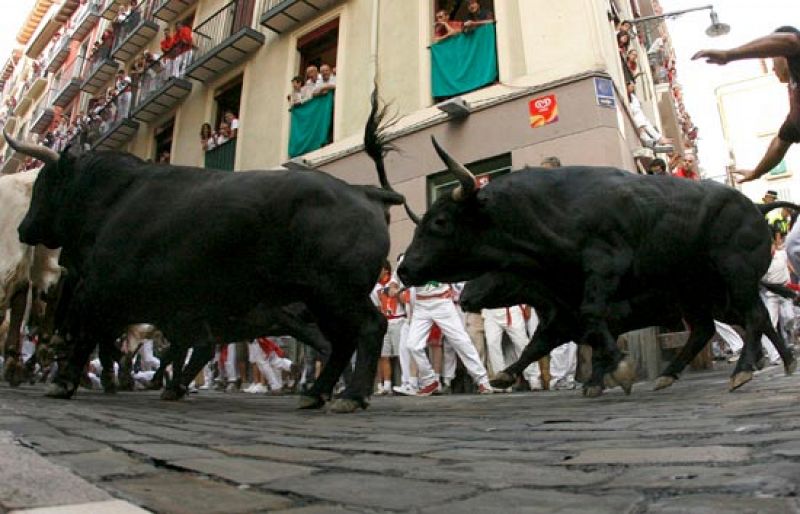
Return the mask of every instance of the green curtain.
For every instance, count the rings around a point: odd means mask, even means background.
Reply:
[[[330,92],[319,97],[315,97],[300,105],[292,108],[291,113],[291,123],[289,149],[289,154],[291,158],[308,153],[321,147],[327,143],[333,118],[334,93]]]
[[[486,24],[478,27],[469,33],[462,33],[434,44],[430,47],[432,62],[432,88],[434,97],[445,97],[457,95],[474,90],[497,80],[498,76],[495,24]]]

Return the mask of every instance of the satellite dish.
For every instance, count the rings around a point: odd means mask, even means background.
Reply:
[[[719,22],[717,13],[712,9],[710,13],[711,21],[711,25],[706,29],[705,33],[710,37],[716,37],[726,35],[730,32],[730,25]]]

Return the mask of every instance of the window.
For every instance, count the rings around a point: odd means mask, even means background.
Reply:
[[[155,129],[155,150],[154,161],[158,163],[163,163],[168,164],[170,163],[174,126],[174,118],[168,121],[163,125]]]
[[[215,96],[216,109],[215,122],[213,125],[214,130],[218,130],[224,114],[226,111],[230,111],[238,118],[239,114],[242,88],[242,76],[239,76],[223,86]]]
[[[318,67],[323,64],[327,64],[333,68],[336,67],[338,40],[339,18],[323,25],[298,39],[297,47],[301,57],[299,73],[300,76],[305,76],[305,71],[308,66],[313,65]]]
[[[495,178],[510,173],[512,164],[510,153],[504,154],[468,164],[466,166],[477,178],[490,181]],[[427,177],[427,199],[429,207],[441,196],[450,193],[458,184],[458,180],[448,171],[444,171],[431,175]]]

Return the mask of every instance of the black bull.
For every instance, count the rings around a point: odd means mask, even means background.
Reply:
[[[627,389],[634,379],[609,327],[614,302],[658,290],[666,302],[675,302],[693,331],[692,349],[702,337],[704,342],[714,333],[714,315],[745,327],[745,354],[731,384],[746,382],[752,371],[759,337],[769,323],[768,314],[759,296],[759,281],[771,262],[769,227],[759,210],[739,192],[716,183],[643,176],[616,169],[579,166],[548,170],[538,168],[521,170],[499,178],[479,190],[471,173],[434,142],[436,150],[461,183],[451,195],[439,198],[423,216],[398,272],[405,283],[413,286],[432,280],[451,282],[470,280],[490,271],[508,271],[527,282],[544,281],[553,301],[572,312],[579,331],[575,341],[590,345],[605,361],[602,369],[593,370],[591,394],[599,394],[606,373]],[[791,357],[783,348],[784,359]]]
[[[170,341],[185,346],[214,337],[234,341],[227,333],[233,325],[237,340],[245,334],[232,320],[249,318],[254,310],[300,302],[306,305],[332,347],[331,357],[311,391],[301,401],[301,406],[320,407],[357,348],[357,360],[353,379],[333,409],[347,412],[367,404],[386,321],[368,299],[389,249],[388,206],[403,204],[403,197],[392,191],[370,186],[354,186],[319,171],[261,171],[230,173],[187,167],[148,164],[131,155],[117,152],[79,152],[69,149],[60,155],[46,148],[14,142],[6,135],[10,145],[46,163],[37,179],[30,208],[18,231],[23,242],[61,248],[69,272],[78,278],[66,317],[66,331],[74,338],[67,365],[60,371],[50,392],[52,396],[71,397],[77,388],[79,375],[93,348],[104,341],[112,341],[129,323],[155,323]],[[266,335],[257,326],[246,338]],[[377,110],[373,101],[373,121]]]

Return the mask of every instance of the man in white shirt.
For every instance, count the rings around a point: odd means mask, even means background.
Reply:
[[[790,277],[788,265],[788,260],[786,251],[777,241],[773,241],[772,251],[773,257],[770,265],[762,280],[767,283],[784,285],[790,281]],[[763,291],[762,297],[769,312],[771,322],[776,329],[782,311],[793,311],[791,301],[769,291]],[[762,346],[769,359],[771,365],[775,365],[781,362],[780,356],[775,348],[766,336],[762,336]]]

